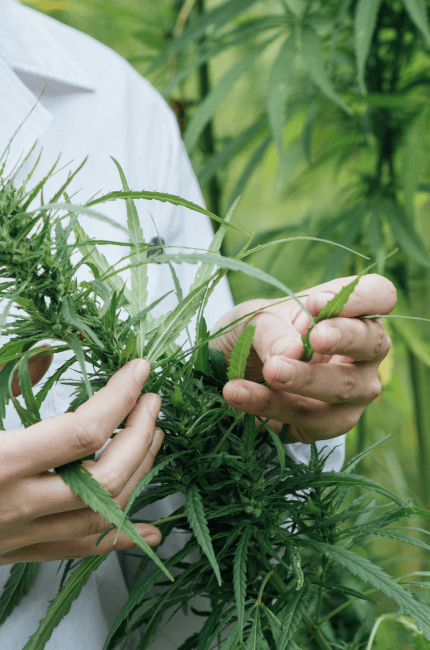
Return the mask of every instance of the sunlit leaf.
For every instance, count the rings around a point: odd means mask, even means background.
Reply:
[[[217,562],[215,556],[209,531],[199,490],[197,486],[193,485],[189,490],[186,501],[186,511],[188,520],[196,538],[202,551],[207,557],[213,569],[220,587],[222,583],[219,567]]]
[[[356,5],[354,24],[354,41],[357,64],[358,82],[360,89],[363,94],[366,92],[365,81],[365,68],[375,28],[381,2],[381,0],[359,0]]]

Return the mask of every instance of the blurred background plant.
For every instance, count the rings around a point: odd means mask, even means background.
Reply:
[[[396,313],[430,318],[430,201],[430,32],[426,0],[75,0],[34,0],[25,3],[93,36],[116,50],[160,90],[174,110],[209,209],[222,216],[238,194],[243,195],[235,214],[236,223],[248,231],[255,230],[254,244],[276,237],[305,234],[331,239],[380,260],[377,270],[393,280],[400,294]],[[348,457],[383,436],[398,431],[398,435],[362,464],[360,471],[425,507],[430,507],[430,400],[426,397],[430,386],[430,323],[392,318],[384,322],[393,340],[393,349],[380,371],[385,390],[377,404],[371,405],[347,440]],[[362,261],[335,247],[297,243],[258,254],[256,262],[296,290],[339,276],[362,271]],[[428,553],[417,548],[413,557],[395,540],[386,540],[364,550],[392,574],[403,575],[430,568]],[[230,273],[230,281],[236,302],[263,294],[263,288]],[[355,615],[371,628],[377,615],[391,611],[389,602],[376,606],[359,603]],[[227,233],[224,253],[233,254],[243,243],[236,233]],[[390,624],[384,620],[374,640],[374,647],[383,649],[381,632]],[[384,260],[397,246],[400,252]]]

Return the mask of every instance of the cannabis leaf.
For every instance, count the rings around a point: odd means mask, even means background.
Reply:
[[[340,315],[350,296],[359,282],[360,276],[359,276],[350,283],[342,288],[340,292],[333,297],[320,311],[318,315],[314,318],[315,325],[324,319],[332,318]],[[310,342],[310,334],[314,326],[313,324],[307,331],[306,335],[302,335],[303,348],[302,361],[310,361],[314,351]]]
[[[27,594],[36,575],[39,565],[37,562],[26,562],[14,564],[11,569],[9,578],[4,586],[2,594],[0,598],[0,624],[1,626],[17,605],[21,602],[22,598]]]
[[[304,585],[297,593],[286,609],[281,621],[282,630],[280,636],[278,650],[287,650],[288,644],[292,638],[297,628],[308,605],[307,598],[308,587]]]
[[[40,622],[37,630],[30,638],[22,650],[43,650],[46,644],[49,640],[53,631],[57,626],[61,620],[70,610],[72,603],[76,599],[87,582],[90,576],[108,556],[108,554],[102,554],[85,558],[82,563],[74,572],[69,579],[60,590],[55,599],[51,601],[46,614]]]
[[[300,539],[300,544],[320,552],[351,572],[383,593],[394,600],[399,606],[401,610],[411,616],[416,622],[418,629],[422,631],[426,639],[430,641],[430,607],[424,603],[414,598],[414,594],[409,592],[396,582],[378,566],[361,556],[339,546],[335,546],[312,540]]]
[[[219,568],[215,556],[209,531],[205,515],[202,501],[198,487],[194,484],[190,489],[187,495],[186,504],[186,512],[189,523],[202,550],[207,557],[213,569],[220,587],[222,582]]]
[[[247,325],[247,326],[239,336],[235,343],[229,360],[228,377],[229,381],[236,379],[242,379],[244,378],[247,359],[249,355],[253,339],[256,329],[256,323],[253,321]]]
[[[59,470],[63,479],[71,488],[75,495],[79,495],[85,504],[90,506],[91,509],[101,514],[108,521],[118,526],[122,523],[122,528],[129,538],[137,544],[154,562],[165,574],[173,582],[173,578],[161,561],[150,547],[146,543],[136,530],[129,520],[122,522],[123,512],[120,507],[112,498],[108,491],[106,491],[83,465],[80,461],[76,461],[63,466]]]
[[[131,292],[129,300],[130,304],[130,312],[132,316],[136,316],[142,312],[145,308],[148,295],[147,285],[148,281],[147,267],[145,263],[147,256],[146,250],[141,248],[141,252],[134,254],[135,263],[131,267]],[[127,225],[138,244],[144,244],[145,242],[136,207],[132,198],[126,198],[127,221]],[[143,352],[145,345],[145,339],[146,329],[143,315],[139,320],[136,327],[137,339],[137,353],[139,357],[143,357]],[[119,163],[112,155],[111,158],[117,167],[119,172],[124,191],[130,191],[123,171]],[[130,248],[134,249],[133,243],[130,239]]]
[[[240,539],[235,552],[233,572],[234,586],[235,595],[237,610],[238,626],[241,642],[243,643],[244,614],[245,610],[246,586],[246,567],[248,552],[248,547],[252,528],[248,527],[245,530]]]

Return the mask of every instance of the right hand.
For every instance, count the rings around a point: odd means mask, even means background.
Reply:
[[[0,432],[0,565],[22,562],[37,562],[77,558],[136,547],[123,531],[114,546],[116,530],[110,531],[96,548],[95,542],[110,525],[103,517],[86,506],[62,479],[60,475],[47,471],[52,468],[85,457],[101,448],[128,414],[126,425],[105,448],[96,461],[86,460],[83,464],[124,510],[135,486],[150,469],[163,441],[164,433],[155,426],[161,403],[160,396],[148,393],[140,397],[142,388],[149,374],[150,365],[144,360],[132,360],[121,368],[106,385],[73,413],[67,413],[50,418],[26,428]],[[138,524],[134,527],[150,546],[158,545],[162,536],[158,529],[148,524]]]

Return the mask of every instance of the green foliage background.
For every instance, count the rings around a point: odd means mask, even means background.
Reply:
[[[255,230],[255,243],[277,236],[304,235],[327,237],[377,259],[399,246],[398,254],[379,264],[378,270],[392,279],[400,292],[397,313],[429,318],[430,260],[427,252],[430,244],[429,196],[430,188],[429,138],[430,32],[428,22],[430,3],[426,0],[263,0],[131,0],[77,1],[46,0],[26,3],[101,40],[124,56],[164,94],[178,115],[185,142],[210,210],[222,216],[239,193],[243,195],[235,214],[235,223],[248,231]],[[379,401],[371,406],[347,440],[348,457],[391,432],[399,434],[364,461],[360,471],[426,508],[430,506],[430,403],[427,395],[430,384],[430,324],[390,318],[386,322],[394,347],[380,370],[385,388]],[[322,244],[294,243],[254,260],[296,291],[339,275],[348,275],[361,269],[358,261]],[[429,569],[429,552],[409,547],[406,555],[398,541],[387,539],[369,551],[382,567],[397,575]],[[231,272],[230,280],[236,302],[263,294],[263,288]],[[243,243],[237,233],[227,233],[225,253],[234,253]],[[391,611],[383,601],[378,612]],[[206,29],[197,30],[201,20],[206,20]]]

